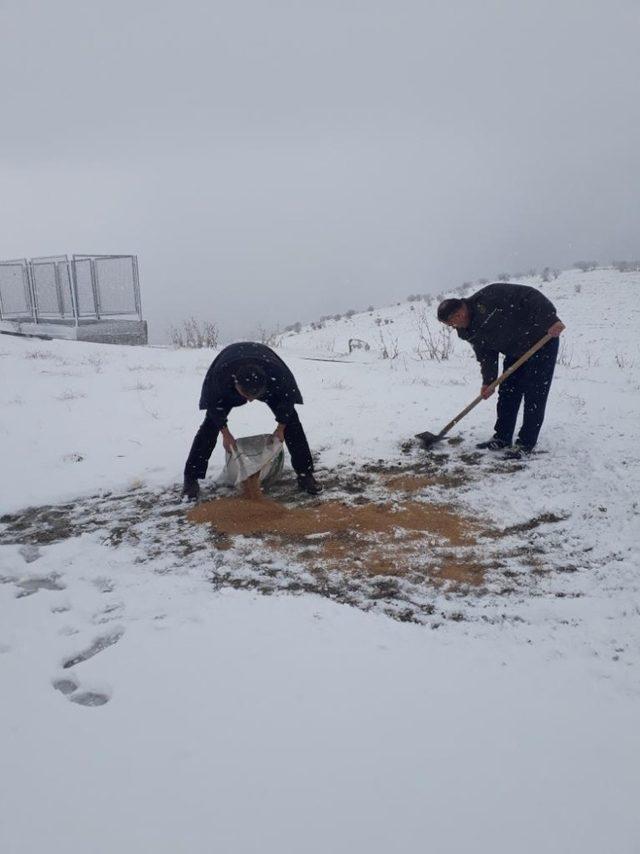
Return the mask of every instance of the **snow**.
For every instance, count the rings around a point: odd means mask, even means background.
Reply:
[[[286,584],[303,568],[282,566],[251,540],[213,556],[204,529],[184,533],[183,510],[173,497],[193,433],[201,420],[196,401],[212,353],[0,337],[0,513],[22,518],[25,535],[10,542],[8,515],[0,526],[0,756],[0,850],[13,854],[40,852],[372,852],[424,849],[442,852],[636,852],[640,850],[640,678],[639,506],[640,458],[636,433],[640,415],[639,274],[600,270],[566,273],[542,287],[568,325],[537,456],[508,474],[480,464],[453,496],[464,511],[509,528],[549,513],[555,520],[505,538],[538,550],[545,574],[534,580],[513,557],[513,593],[496,577],[485,593],[422,591],[435,610],[424,622],[398,622],[354,593],[356,608],[312,594],[285,595]],[[417,357],[419,303],[405,303],[283,336],[279,351],[292,368],[306,398],[299,412],[324,477],[384,460],[401,464],[421,452],[403,453],[402,443],[421,429],[438,430],[476,395],[481,379],[468,345],[456,341],[451,359],[440,363]],[[478,407],[454,431],[464,442],[448,448],[443,470],[454,473],[493,424],[493,401]],[[233,412],[229,425],[237,437],[272,430],[272,413],[257,403]],[[69,534],[33,542],[29,523],[39,526],[44,504],[55,504]],[[263,565],[281,573],[268,597],[251,584]],[[217,447],[209,471],[213,479],[223,464],[222,447]],[[371,349],[348,352],[349,337],[368,341]],[[440,486],[424,490],[424,500],[442,499]],[[387,348],[397,358],[381,359],[381,331]],[[64,695],[60,680],[73,680],[74,690]]]

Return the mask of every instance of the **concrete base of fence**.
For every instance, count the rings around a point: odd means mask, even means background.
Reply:
[[[37,323],[12,320],[0,320],[0,333],[19,335],[30,337],[53,338],[101,343],[136,345],[145,345],[148,341],[147,321],[131,320],[107,320],[82,322],[77,326],[71,323],[59,322],[45,322]]]

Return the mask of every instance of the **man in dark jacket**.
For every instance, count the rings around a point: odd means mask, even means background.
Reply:
[[[497,414],[493,438],[476,446],[481,449],[498,450],[511,445],[519,407],[524,397],[523,421],[515,446],[508,456],[518,458],[531,452],[536,443],[543,422],[547,397],[552,379],[559,346],[558,338],[565,327],[557,316],[554,305],[538,289],[516,284],[498,283],[487,286],[466,299],[446,299],[438,307],[438,320],[456,329],[459,337],[471,343],[481,367],[482,379],[481,396],[486,399],[494,392],[489,387],[497,377],[499,354],[504,354],[503,370],[505,370],[547,333],[553,338],[499,386]]]
[[[183,494],[193,501],[199,497],[198,479],[205,478],[209,458],[216,444],[218,433],[222,434],[224,449],[230,453],[237,444],[227,425],[227,417],[231,409],[258,399],[266,403],[276,417],[277,425],[274,435],[286,444],[291,456],[292,465],[297,474],[299,488],[311,494],[317,494],[323,489],[314,477],[312,456],[294,404],[302,404],[303,400],[293,375],[281,358],[264,344],[243,342],[230,345],[223,349],[212,363],[204,379],[199,407],[206,411],[206,416],[195,437],[185,466]]]

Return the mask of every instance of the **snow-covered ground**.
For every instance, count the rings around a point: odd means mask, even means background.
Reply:
[[[508,548],[482,590],[406,587],[396,595],[414,606],[414,622],[394,621],[394,595],[382,600],[350,583],[351,596],[280,593],[299,590],[304,568],[274,557],[253,540],[214,549],[204,528],[187,525],[177,489],[185,456],[201,416],[197,409],[198,389],[213,354],[0,337],[0,673],[0,851],[23,852],[367,852],[429,850],[437,852],[640,852],[640,529],[640,423],[639,274],[599,270],[588,273],[568,272],[543,287],[567,325],[538,455],[524,466],[478,460],[473,444],[492,432],[494,400],[478,407],[452,432],[464,441],[440,447],[434,463],[443,477],[422,491],[421,499],[444,502],[502,531]],[[477,394],[480,376],[469,346],[455,341],[449,360],[425,359],[425,318],[436,335],[435,306],[415,301],[283,336],[279,350],[294,371],[307,402],[299,410],[323,477],[341,499],[350,480],[388,464],[408,470],[423,465],[424,452],[405,444],[420,429],[436,431]],[[257,403],[232,413],[231,428],[237,436],[272,429],[270,411]],[[212,478],[223,462],[220,446],[212,458]],[[517,555],[536,556],[535,574]],[[370,346],[349,352],[349,338]]]

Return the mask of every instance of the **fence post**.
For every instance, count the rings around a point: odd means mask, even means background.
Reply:
[[[26,261],[25,267],[26,279],[26,288],[31,305],[33,322],[37,324],[39,322],[38,311],[37,293],[36,289],[35,278],[33,270],[33,265],[31,261]]]
[[[62,293],[60,278],[60,274],[57,262],[53,262],[54,276],[56,291],[56,296],[58,304],[58,308],[61,319],[64,319],[65,314],[64,307],[64,303]]]
[[[140,292],[138,262],[137,256],[133,255],[132,258],[133,284],[134,292],[134,298],[137,315],[139,320],[142,320],[141,296]]]
[[[70,284],[72,308],[76,327],[79,326],[79,308],[76,271],[76,261],[75,254],[70,262],[67,256],[67,265],[70,272]]]
[[[93,295],[96,320],[101,320],[101,312],[98,277],[95,260],[94,258],[90,258],[90,269],[92,289]]]

